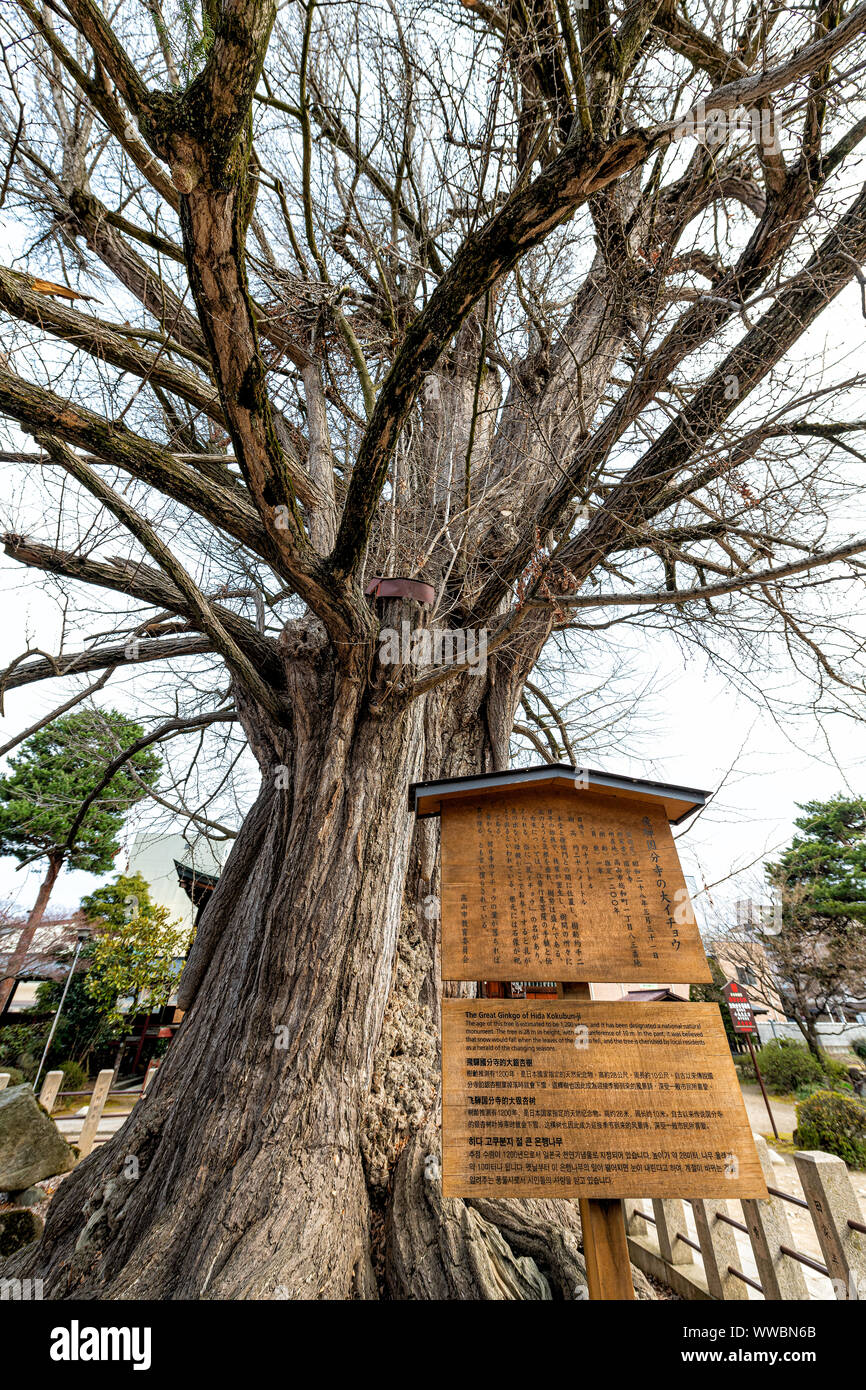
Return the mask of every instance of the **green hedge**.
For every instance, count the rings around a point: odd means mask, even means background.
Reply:
[[[852,1167],[866,1168],[866,1105],[853,1097],[834,1091],[827,1090],[818,1092],[796,1106],[797,1128],[794,1133],[794,1142],[803,1150],[820,1150],[839,1156]]]
[[[849,1091],[853,1093],[853,1087],[850,1080],[848,1064],[837,1058],[826,1056],[822,1063],[824,1072],[828,1079],[829,1085],[828,1089]]]
[[[758,1065],[769,1090],[776,1094],[789,1094],[808,1084],[822,1084],[826,1078],[823,1067],[804,1045],[790,1039],[774,1039],[761,1047],[757,1054]]]
[[[42,1051],[44,1031],[42,1027],[31,1024],[16,1023],[3,1025],[0,1029],[0,1071],[8,1071],[11,1066],[23,1074],[24,1080],[33,1081],[38,1067],[38,1061]]]

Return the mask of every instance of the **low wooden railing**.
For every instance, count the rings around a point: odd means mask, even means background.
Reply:
[[[845,1163],[838,1157],[818,1151],[795,1152],[794,1161],[803,1192],[802,1198],[778,1188],[766,1140],[754,1135],[769,1195],[767,1199],[741,1201],[743,1221],[731,1214],[728,1201],[690,1201],[697,1241],[690,1236],[684,1201],[653,1199],[648,1210],[646,1201],[626,1200],[625,1209],[630,1255],[633,1263],[685,1299],[743,1300],[749,1298],[749,1287],[768,1300],[805,1300],[813,1297],[803,1274],[803,1266],[830,1280],[832,1293],[839,1300],[866,1299],[866,1225]],[[808,1212],[824,1261],[798,1249],[788,1221],[786,1203]],[[747,1235],[757,1271],[757,1279],[743,1271],[735,1233]]]
[[[146,1092],[156,1068],[154,1064],[147,1068],[142,1087],[131,1090],[112,1087],[116,1073],[110,1069],[99,1071],[92,1090],[82,1091],[61,1091],[64,1073],[58,1070],[46,1074],[39,1093],[39,1102],[49,1114],[70,1099],[88,1097],[88,1103],[79,1135],[73,1139],[81,1158],[88,1156],[97,1141],[99,1127],[107,1102],[111,1096],[120,1096],[137,1102]],[[0,1091],[6,1087],[10,1078],[8,1073],[0,1072]],[[126,1118],[135,1105],[128,1110],[109,1112]]]

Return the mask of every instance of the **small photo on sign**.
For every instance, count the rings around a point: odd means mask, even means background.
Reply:
[[[659,804],[571,790],[523,790],[442,805],[442,977],[453,980],[498,980],[525,979],[708,982],[711,978],[665,811]]]
[[[572,1000],[444,1000],[442,1006],[442,1188],[444,1197],[764,1198],[767,1192],[718,1006],[710,1003],[658,1004]]]

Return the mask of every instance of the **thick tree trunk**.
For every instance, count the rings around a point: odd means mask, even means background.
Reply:
[[[182,980],[180,1003],[190,1010],[148,1093],[114,1140],[92,1154],[59,1188],[39,1246],[19,1253],[3,1272],[42,1277],[51,1298],[302,1299],[363,1297],[495,1299],[581,1298],[585,1287],[576,1204],[560,1202],[470,1203],[443,1200],[439,1178],[438,1101],[439,1049],[438,822],[413,823],[406,797],[408,783],[423,776],[491,769],[506,762],[514,699],[513,672],[492,663],[485,678],[467,676],[441,691],[382,715],[365,682],[337,677],[314,628],[295,633],[286,654],[293,717],[286,731],[240,700],[244,722],[262,771],[262,786],[202,922]]]
[[[114,1141],[90,1156],[60,1188],[35,1259],[50,1297],[257,1298],[342,1298],[375,1293],[369,1262],[369,1212],[360,1151],[360,1122],[391,979],[412,825],[405,792],[421,766],[423,708],[420,703],[383,718],[363,708],[355,686],[337,682],[313,640],[309,662],[292,655],[294,725],[291,742],[254,711],[244,717],[264,775],[260,796],[243,827],[190,958],[188,993],[201,978],[193,1004],[148,1094]]]
[[[438,818],[417,822],[407,878],[394,981],[375,1061],[373,1084],[363,1124],[362,1145],[374,1212],[374,1259],[381,1289],[389,1298],[419,1300],[582,1300],[588,1296],[577,1202],[555,1200],[503,1201],[443,1199],[441,1192],[439,1110],[441,996],[475,994],[475,984],[441,985],[439,959]],[[507,765],[510,732],[522,671],[492,662],[486,683],[469,677],[445,699],[429,703],[425,720],[425,778],[490,770]],[[632,1269],[638,1298],[655,1297],[646,1277]]]

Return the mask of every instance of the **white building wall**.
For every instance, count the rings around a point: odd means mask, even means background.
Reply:
[[[231,847],[232,841],[212,842],[202,838],[191,846],[182,836],[143,832],[136,836],[129,855],[128,870],[130,874],[140,873],[149,884],[153,901],[168,909],[173,920],[180,919],[185,929],[191,930],[194,922],[195,908],[178,882],[174,860],[207,874],[219,875]]]
[[[846,1050],[856,1038],[866,1039],[866,1014],[861,1022],[845,1023],[818,1022],[816,1026],[819,1043],[822,1047],[831,1051],[835,1049]],[[760,1042],[763,1044],[775,1038],[789,1038],[805,1045],[802,1033],[796,1023],[789,1020],[781,1021],[771,1021],[759,1015],[756,1020]]]

